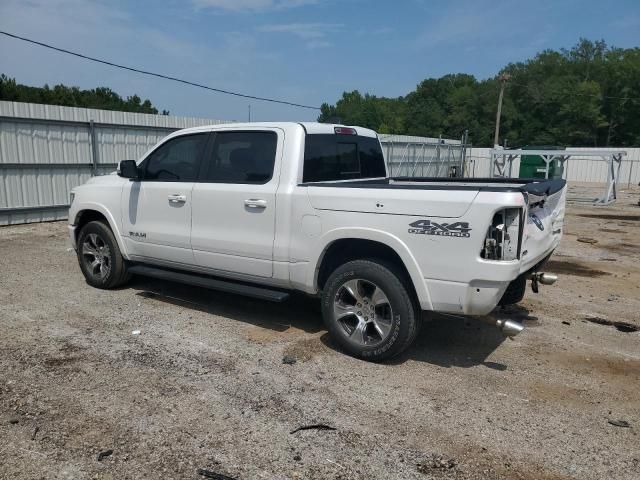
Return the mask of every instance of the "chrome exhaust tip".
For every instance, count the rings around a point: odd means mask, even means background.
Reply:
[[[558,278],[558,274],[548,273],[536,272],[531,274],[530,278],[535,282],[545,285],[552,285],[556,282]]]
[[[501,330],[504,335],[511,338],[516,336],[524,330],[524,326],[517,322],[511,320],[503,319],[497,319],[495,324],[498,329]]]
[[[539,282],[544,285],[552,285],[557,281],[558,277],[556,274],[550,273],[541,273],[539,277]]]

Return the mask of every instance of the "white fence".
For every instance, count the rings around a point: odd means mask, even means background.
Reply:
[[[399,177],[437,177],[460,176],[467,148],[460,140],[436,138],[381,134],[379,135],[390,176]]]
[[[570,182],[591,183],[605,183],[607,178],[607,163],[590,157],[571,157],[567,162],[563,178]],[[620,172],[617,182],[620,187],[640,184],[640,148],[608,147],[601,150],[625,150],[627,154],[622,161]],[[491,148],[474,148],[467,150],[466,175],[472,177],[490,177],[492,172],[491,157]],[[519,174],[520,159],[518,158],[513,161],[512,176],[516,178]],[[572,147],[572,151],[581,149]]]

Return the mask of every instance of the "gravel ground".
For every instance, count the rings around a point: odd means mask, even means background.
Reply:
[[[298,295],[282,306],[165,282],[137,279],[118,291],[99,291],[86,285],[68,244],[64,222],[0,228],[0,478],[84,479],[201,478],[198,468],[240,479],[639,479],[640,467],[640,332],[625,332],[640,324],[640,224],[639,189],[624,191],[616,205],[608,207],[570,205],[565,238],[547,270],[561,274],[558,283],[536,295],[529,292],[522,303],[503,312],[528,327],[514,341],[504,340],[494,328],[471,319],[431,315],[412,350],[389,364],[371,364],[345,356],[335,348],[322,325],[318,301]],[[308,424],[326,424],[334,429],[293,430]],[[281,362],[286,354],[297,361],[291,365]],[[621,419],[631,427],[611,425]]]

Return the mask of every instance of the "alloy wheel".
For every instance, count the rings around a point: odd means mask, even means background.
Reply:
[[[333,311],[334,319],[341,328],[342,333],[351,341],[362,346],[375,346],[385,341],[391,332],[393,321],[393,312],[388,298],[384,291],[373,282],[362,279],[352,279],[343,283],[338,289],[334,298]]]
[[[111,252],[108,245],[100,235],[95,233],[90,233],[86,236],[81,248],[81,253],[86,269],[94,278],[102,280],[108,276],[111,270],[112,265]]]

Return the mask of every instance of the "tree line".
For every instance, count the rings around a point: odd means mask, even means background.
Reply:
[[[87,90],[83,90],[78,87],[70,87],[60,84],[51,88],[46,84],[42,87],[33,87],[17,83],[15,79],[2,74],[0,78],[0,100],[68,106],[153,114],[158,114],[159,112],[148,99],[142,100],[137,94],[124,98],[109,88],[103,87]],[[163,110],[162,115],[168,115],[169,111]]]
[[[343,123],[368,127],[379,132],[433,137],[458,138],[467,130],[474,145],[492,147],[501,75],[507,76],[502,112],[500,143],[506,141],[509,146],[539,145],[582,146],[640,146],[640,48],[611,48],[604,42],[581,39],[572,49],[545,50],[529,60],[506,65],[495,78],[480,80],[469,74],[449,74],[439,78],[429,78],[422,81],[415,90],[402,97],[388,98],[353,91],[344,93],[335,105],[323,104],[318,121],[339,120]]]

